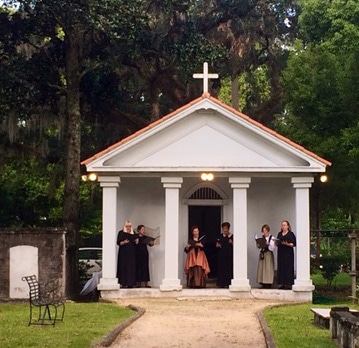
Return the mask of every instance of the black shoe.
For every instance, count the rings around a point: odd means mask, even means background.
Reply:
[[[286,286],[282,285],[277,289],[285,289],[285,287]]]

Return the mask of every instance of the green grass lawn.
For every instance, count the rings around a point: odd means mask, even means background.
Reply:
[[[54,326],[27,326],[29,317],[29,304],[0,304],[0,348],[27,347],[66,347],[87,348],[99,342],[109,333],[122,322],[135,313],[131,310],[113,304],[100,302],[96,303],[66,303],[66,309],[64,322],[59,322]],[[328,308],[344,303],[339,301],[328,304],[308,304],[281,306],[264,309],[264,316],[269,327],[273,334],[275,342],[278,348],[327,348],[336,347],[335,343],[330,339],[329,331],[318,327],[313,324],[313,314],[309,308]],[[334,279],[333,283],[339,292],[341,287],[346,288],[351,282],[350,276],[345,273],[341,273]],[[318,272],[312,276],[312,280],[318,289],[326,286],[326,282]],[[346,305],[353,309],[359,309],[358,305],[351,305],[349,299]]]
[[[282,306],[274,307],[265,309],[264,316],[268,326],[272,332],[277,348],[288,348],[292,347],[301,348],[333,348],[338,347],[330,337],[329,330],[320,328],[313,324],[313,314],[309,308],[330,308],[333,306],[343,305],[348,306],[352,309],[359,309],[359,305],[353,305],[349,297],[350,291],[351,278],[348,273],[340,273],[334,279],[331,287],[328,287],[326,280],[322,277],[321,273],[317,272],[311,276],[314,285],[316,286],[316,291],[313,296],[313,302],[314,298],[324,300],[319,304],[306,304]]]
[[[310,304],[303,304],[299,305],[274,307],[265,309],[264,316],[268,326],[272,332],[277,348],[289,348],[293,347],[300,348],[334,348],[338,346],[330,338],[329,330],[320,328],[313,324],[313,314],[310,310],[310,308],[331,308],[327,305],[321,306]]]
[[[29,304],[0,304],[0,348],[29,347],[66,347],[87,348],[94,344],[99,342],[109,333],[123,321],[134,314],[132,310],[108,303],[66,303],[66,308],[64,322],[58,322],[54,327],[50,325],[46,326],[28,326],[29,314]]]

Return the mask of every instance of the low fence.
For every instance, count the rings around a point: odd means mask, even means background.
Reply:
[[[359,234],[359,230],[353,229],[339,229],[335,230],[311,230],[311,262],[314,267],[320,268],[327,279],[339,272],[347,271],[352,278],[351,284],[352,294],[353,301],[356,298],[357,283],[356,279],[358,275],[358,269],[356,252]]]

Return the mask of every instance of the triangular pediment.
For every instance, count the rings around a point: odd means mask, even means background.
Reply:
[[[253,121],[246,116],[235,112],[208,98],[203,98],[151,127],[148,127],[108,150],[103,152],[86,162],[88,170],[105,171],[125,171],[193,171],[204,170],[273,172],[286,171],[298,172],[305,171],[323,171],[327,163],[321,162],[319,156],[313,156],[308,152],[302,151],[302,148]]]

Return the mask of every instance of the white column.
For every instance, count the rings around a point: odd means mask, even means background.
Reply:
[[[103,209],[102,214],[102,226],[103,230],[102,235],[102,243],[103,247],[102,260],[102,277],[98,286],[98,290],[118,290],[119,288],[118,280],[116,276],[117,266],[117,250],[118,214],[117,197],[119,185],[121,181],[119,176],[99,176],[98,180],[103,191],[102,205]]]
[[[292,286],[293,291],[311,291],[315,289],[310,278],[310,222],[309,199],[309,189],[314,181],[313,177],[293,177],[291,181],[295,190],[295,227],[294,231],[296,234],[296,239],[297,243],[296,250],[297,263],[295,284]]]
[[[167,291],[182,290],[182,286],[178,274],[178,261],[179,239],[179,190],[183,184],[183,179],[179,177],[162,177],[161,181],[165,190],[165,277],[162,281],[160,288],[161,291]]]
[[[230,291],[236,291],[249,292],[251,288],[248,277],[247,258],[247,190],[252,179],[248,177],[230,177],[229,182],[233,191],[233,231],[234,235],[233,258],[233,278],[229,287]]]

